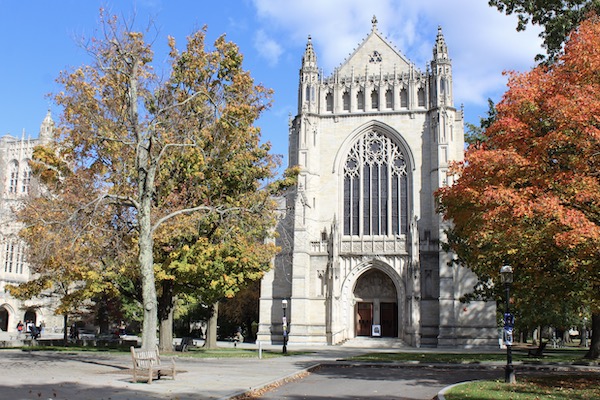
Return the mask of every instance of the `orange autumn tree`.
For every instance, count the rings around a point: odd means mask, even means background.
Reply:
[[[498,270],[504,262],[514,267],[513,299],[516,310],[526,308],[544,318],[563,305],[591,310],[593,335],[591,347],[586,357],[599,358],[600,351],[600,18],[592,16],[573,31],[561,57],[552,66],[539,66],[524,74],[510,73],[509,88],[497,108],[496,121],[485,131],[486,143],[467,149],[464,163],[454,166],[450,172],[456,176],[455,185],[439,190],[440,209],[453,224],[448,233],[449,247],[457,253],[460,262],[469,266],[479,277],[481,292],[493,292],[493,281],[500,288]]]

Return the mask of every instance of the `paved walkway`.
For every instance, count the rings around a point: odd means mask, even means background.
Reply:
[[[347,380],[345,389],[356,391],[369,379],[357,369],[351,371],[338,369],[351,366],[335,361],[374,349],[335,347],[311,347],[314,353],[287,357],[243,359],[235,358],[206,359],[178,357],[176,361],[178,373],[176,381],[166,377],[151,384],[131,382],[131,359],[129,354],[82,352],[30,352],[18,350],[0,350],[0,398],[14,400],[26,399],[103,400],[169,399],[176,400],[230,399],[245,392],[262,388],[295,376],[318,364],[330,365],[312,376],[318,379],[333,379],[341,373],[340,377]],[[432,378],[442,387],[447,380],[435,378],[436,374],[448,373],[427,366],[417,369],[413,364],[412,368],[396,368],[408,371],[407,384],[417,390],[415,385],[431,385]],[[456,376],[451,382],[473,379],[468,367],[463,366],[452,371]],[[386,379],[380,379],[380,385],[385,380],[398,384],[391,372],[380,371]],[[415,399],[430,399],[431,390],[419,397],[405,397]],[[501,377],[503,373],[502,366],[498,365],[493,373]],[[411,380],[410,373],[415,379],[420,375],[428,379]],[[277,398],[278,394],[266,394],[267,398]],[[363,381],[356,379],[356,374],[363,377]],[[293,398],[325,398],[313,397],[292,397]],[[251,344],[243,346],[257,348]],[[281,347],[271,347],[279,351]],[[459,369],[467,371],[462,374]]]
[[[30,352],[18,350],[0,350],[0,398],[13,400],[24,399],[112,400],[157,399],[227,399],[250,390],[258,389],[287,377],[295,375],[321,362],[334,360],[345,355],[363,352],[357,349],[340,349],[334,350],[322,348],[317,353],[292,357],[258,358],[252,359],[234,358],[204,359],[180,357],[176,358],[178,374],[175,381],[165,377],[150,384],[131,382],[131,358],[129,354],[73,352]]]

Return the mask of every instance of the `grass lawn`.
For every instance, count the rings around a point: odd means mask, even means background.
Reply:
[[[214,349],[205,349],[201,347],[193,347],[185,352],[175,352],[161,353],[162,355],[183,357],[188,358],[258,358],[258,351],[255,349],[245,349],[240,347],[236,348],[222,347]],[[47,351],[70,352],[91,352],[130,353],[130,349],[123,347],[111,347],[79,346],[74,345],[70,346],[29,346],[19,347],[24,351]],[[285,355],[280,351],[262,350],[262,358],[271,358],[283,356],[290,356],[308,354],[308,352],[289,352]]]
[[[484,353],[433,353],[429,352],[425,353],[413,352],[374,352],[350,358],[350,360],[357,361],[388,362],[411,362],[434,363],[446,363],[475,364],[485,362],[506,362],[506,353],[501,351],[496,352]],[[583,358],[586,352],[584,349],[570,348],[544,350],[544,357],[529,357],[526,350],[513,350],[513,362],[520,362],[529,364],[552,363],[561,363],[587,365],[600,365],[598,360],[588,360]]]
[[[480,400],[585,400],[595,400],[600,399],[600,373],[572,373],[542,372],[538,373],[528,372],[520,373],[516,365],[517,384],[513,385],[507,384],[502,381],[478,381],[456,386],[445,394],[446,400],[461,400],[465,399]],[[401,352],[368,353],[351,359],[356,361],[387,362],[449,363],[470,364],[476,364],[486,362],[506,363],[506,352],[499,352],[489,353],[437,353]],[[573,348],[565,348],[544,350],[544,357],[529,357],[524,349],[513,351],[513,363],[534,364],[549,363],[598,366],[600,361],[583,359],[586,349]]]
[[[461,400],[465,399],[490,400],[510,399],[515,400],[591,400],[600,399],[600,374],[549,375],[539,376],[517,376],[517,383],[512,385],[499,381],[479,381],[456,386],[451,389],[444,395],[447,400]]]

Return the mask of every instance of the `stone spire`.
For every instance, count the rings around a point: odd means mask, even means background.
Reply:
[[[302,71],[308,71],[312,72],[317,70],[317,58],[312,43],[311,37],[309,34],[305,52],[302,59]]]
[[[438,30],[435,45],[433,49],[433,56],[434,60],[449,60],[448,53],[448,49],[443,35],[441,26],[438,26]]]
[[[319,72],[318,70],[316,53],[315,53],[310,35],[309,34],[305,52],[302,58],[302,65],[300,71],[299,96],[299,109],[298,113],[300,114],[303,110],[313,112],[316,110],[316,91],[318,83]]]
[[[51,116],[51,112],[49,109],[40,127],[39,138],[41,143],[47,143],[52,140],[54,136],[54,132],[55,124]]]

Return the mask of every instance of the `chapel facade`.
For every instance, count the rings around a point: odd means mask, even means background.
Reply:
[[[297,188],[283,200],[277,243],[282,250],[261,282],[260,319],[257,341],[279,343],[283,340],[283,320],[287,323],[289,344],[340,344],[357,337],[390,337],[414,347],[489,346],[497,342],[495,304],[476,300],[466,305],[460,302],[460,296],[472,291],[476,278],[469,270],[451,264],[453,255],[441,250],[447,224],[437,212],[434,194],[438,188],[453,183],[448,171],[451,162],[463,160],[464,148],[463,112],[453,105],[452,64],[441,28],[437,32],[431,60],[424,73],[379,33],[374,16],[371,31],[354,52],[328,77],[319,71],[316,53],[310,36],[302,59],[298,92],[298,114],[289,122],[289,165],[300,167]]]
[[[53,141],[55,125],[49,111],[41,124],[39,135],[36,139],[26,138],[24,132],[21,139],[10,135],[6,135],[0,138],[0,339],[17,331],[16,327],[19,321],[25,322],[30,321],[38,326],[42,324],[51,329],[56,326],[62,328],[62,318],[55,316],[53,306],[48,299],[34,299],[26,301],[22,301],[11,296],[5,288],[7,284],[17,285],[31,279],[31,274],[26,256],[27,250],[25,243],[17,236],[22,225],[15,220],[15,212],[29,194],[33,184],[32,179],[32,174],[29,164],[35,146]]]

